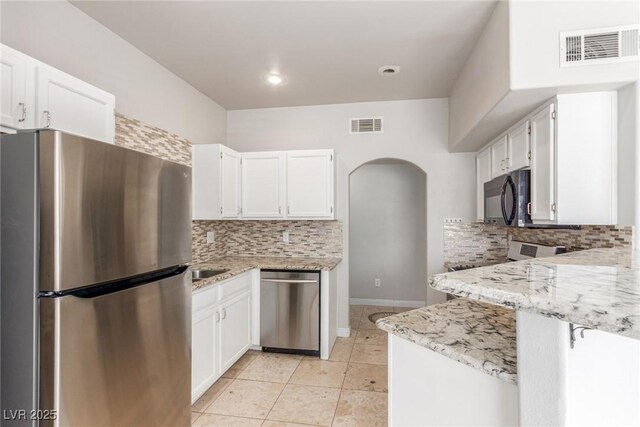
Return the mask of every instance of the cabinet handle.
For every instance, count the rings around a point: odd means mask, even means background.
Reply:
[[[287,214],[290,214],[290,206],[287,206]]]
[[[220,314],[217,310],[216,312],[216,323],[219,323],[220,321]]]
[[[50,111],[46,110],[45,109],[43,113],[46,115],[46,123],[45,127],[48,128],[50,127],[51,123],[51,116]]]
[[[510,166],[511,162],[510,163],[510,158],[508,157],[506,158],[505,159],[505,169],[507,169],[507,171]]]
[[[531,215],[532,209],[531,207],[532,205],[530,201],[528,204],[527,202],[527,214],[530,215]]]
[[[24,122],[26,119],[26,106],[24,102],[20,102],[18,105],[22,110],[21,118],[17,121],[20,122]]]
[[[505,159],[501,160],[500,165],[501,163],[501,170],[503,170],[504,172],[505,168],[504,164],[505,160],[503,160]]]
[[[279,214],[282,214],[282,208],[283,207],[279,206]]]
[[[222,308],[222,319],[225,319],[226,317],[226,309],[224,308]]]

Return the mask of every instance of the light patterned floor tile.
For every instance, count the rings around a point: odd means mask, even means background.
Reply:
[[[365,307],[366,306],[360,305],[350,305],[349,308],[350,312],[349,310],[350,315],[352,314],[356,314],[360,315],[362,314]]]
[[[316,424],[322,426],[330,426],[332,422],[338,400],[340,396],[340,389],[296,385],[288,384],[278,399],[276,403],[267,417],[268,420],[283,421],[287,422]]]
[[[265,420],[263,424],[262,423],[262,427],[311,427],[315,427],[314,425],[308,424],[286,423],[288,422],[277,421]]]
[[[335,343],[331,353],[329,360],[332,361],[348,362],[354,345],[354,340],[350,339],[346,339],[338,338]]]
[[[401,313],[413,310],[416,308],[406,307],[394,307],[393,310],[396,313]]]
[[[388,392],[388,369],[386,365],[381,365],[354,363],[349,363],[343,386],[344,389],[381,392]]]
[[[237,379],[230,385],[225,390],[212,405],[207,408],[206,412],[215,414],[264,419],[267,415],[285,386],[279,383],[275,383],[241,380]]]
[[[214,414],[204,414],[200,417],[199,417],[193,427],[260,427],[264,421],[260,419],[255,419],[222,415]]]
[[[310,359],[303,359],[289,381],[290,384],[308,385],[324,387],[341,388],[347,368],[347,362],[326,361],[315,359]]]
[[[236,363],[223,374],[223,378],[230,378],[234,379],[248,366],[253,362],[258,355],[251,353],[247,353],[239,359]]]
[[[204,412],[208,406],[210,406],[217,397],[231,384],[233,380],[225,378],[220,378],[217,382],[206,391],[192,406],[192,411],[199,412]]]
[[[236,378],[241,379],[259,381],[287,383],[291,376],[301,361],[301,357],[293,357],[286,355],[264,354],[256,357]]]
[[[354,344],[354,348],[353,348],[350,361],[356,363],[362,363],[386,365],[387,363],[387,345],[358,344]]]
[[[373,329],[369,330],[359,330],[355,338],[355,344],[366,344],[383,345],[387,345],[387,333],[381,330],[377,329]]]
[[[383,393],[349,390],[343,390],[337,408],[333,425],[335,427],[387,427],[387,394]]]
[[[191,415],[191,424],[193,425],[197,418],[201,416],[202,414],[198,412],[193,412],[192,410]]]

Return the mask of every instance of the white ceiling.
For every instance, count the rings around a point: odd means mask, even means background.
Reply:
[[[202,92],[229,110],[256,108],[424,98],[446,97],[495,4],[495,0],[463,1],[448,0],[415,2],[395,1],[294,2],[254,1],[219,2],[207,1],[73,1],[75,5]],[[287,85],[271,88],[261,78],[270,71],[278,71],[287,77]],[[402,71],[396,76],[379,77],[376,70],[384,64],[398,64]]]

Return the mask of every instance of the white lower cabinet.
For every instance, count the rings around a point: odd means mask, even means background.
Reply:
[[[257,276],[252,272],[247,272],[219,284],[211,286],[195,292],[192,297],[192,404],[227,370],[250,348],[252,339],[252,300],[253,278]]]

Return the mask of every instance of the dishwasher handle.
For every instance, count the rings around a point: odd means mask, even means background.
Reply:
[[[294,284],[313,283],[318,283],[318,281],[317,280],[309,279],[275,279],[263,278],[260,280],[265,282],[280,283],[289,283]]]

